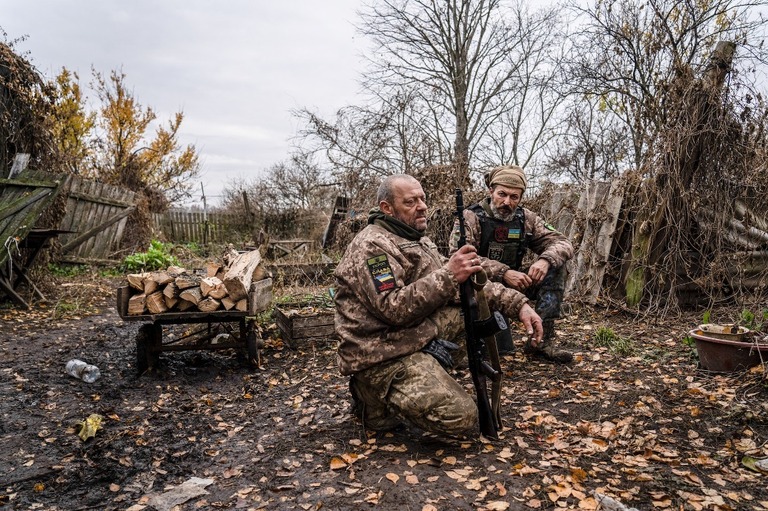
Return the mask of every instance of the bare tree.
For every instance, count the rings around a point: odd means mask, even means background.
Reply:
[[[765,0],[712,0],[704,2],[692,2],[688,0],[651,0],[644,2],[629,0],[609,0],[594,3],[585,8],[581,2],[573,2],[572,7],[580,16],[582,27],[576,46],[590,50],[579,52],[570,72],[583,95],[597,94],[600,108],[615,116],[625,125],[632,144],[631,163],[637,168],[643,163],[649,143],[667,123],[670,103],[666,99],[674,81],[683,73],[703,68],[711,51],[720,39],[739,42],[743,70],[747,70],[757,62],[766,62],[761,39],[767,22],[757,9],[768,5]]]
[[[506,64],[510,70],[507,101],[501,114],[490,122],[479,143],[482,150],[476,152],[477,162],[484,167],[505,163],[514,163],[534,170],[547,147],[557,143],[557,138],[562,132],[561,112],[572,88],[568,76],[563,75],[563,61],[569,51],[568,25],[563,21],[558,8],[554,7],[532,11],[522,2],[505,11],[505,22],[515,35],[514,43],[507,53]]]
[[[598,108],[598,99],[595,95],[573,96],[562,123],[563,128],[556,141],[543,148],[542,169],[551,180],[562,180],[580,183],[590,180],[611,179],[621,174],[627,168],[623,165],[627,160],[627,155],[631,150],[626,126],[622,125],[614,116],[606,115]]]
[[[420,95],[428,114],[416,121],[429,122],[435,143],[451,147],[456,182],[466,184],[469,180],[469,170],[474,148],[491,123],[505,112],[511,100],[511,80],[515,71],[509,67],[508,56],[517,41],[516,33],[504,21],[501,0],[384,0],[370,5],[362,15],[361,31],[374,41],[372,69],[364,85],[382,99],[394,97],[391,91],[406,88]]]

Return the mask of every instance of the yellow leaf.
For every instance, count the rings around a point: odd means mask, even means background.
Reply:
[[[510,504],[508,502],[498,501],[495,501],[486,503],[486,509],[490,511],[505,511],[509,508]]]
[[[405,479],[408,484],[414,485],[419,484],[419,481],[417,476],[412,474],[407,476],[406,475]]]
[[[331,460],[330,465],[330,469],[333,470],[338,470],[347,467],[347,463],[345,461],[338,457],[333,457]]]
[[[35,484],[33,488],[35,492],[41,492],[45,489],[45,485],[43,483],[39,483],[39,482]]]
[[[396,484],[399,480],[400,477],[397,474],[393,473],[387,473],[385,477],[389,480],[394,484]]]
[[[101,428],[102,416],[97,414],[91,414],[89,417],[79,424],[80,428],[78,435],[84,442],[89,438],[94,437],[97,431]]]
[[[571,477],[574,483],[581,483],[586,480],[588,476],[586,471],[580,468],[573,468],[571,471]]]

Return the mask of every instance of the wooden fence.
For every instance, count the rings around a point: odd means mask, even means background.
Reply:
[[[216,212],[207,214],[201,211],[171,210],[165,213],[152,215],[155,229],[160,232],[167,241],[177,243],[200,243],[198,244],[236,242],[250,239],[252,235],[252,227],[244,216]]]
[[[60,235],[62,262],[80,262],[113,259],[121,242],[129,215],[135,211],[136,194],[126,189],[84,179],[78,176],[72,176],[67,192],[66,213],[60,224],[60,229],[71,232]]]

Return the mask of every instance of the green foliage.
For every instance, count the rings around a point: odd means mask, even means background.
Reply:
[[[695,348],[695,340],[690,335],[683,337],[682,342],[683,344],[691,348]]]
[[[622,355],[631,355],[634,351],[634,341],[630,338],[623,337],[617,334],[609,327],[600,326],[595,332],[594,337],[595,345],[608,348],[612,352]]]
[[[99,271],[99,275],[106,278],[121,277],[124,275],[123,267],[121,266],[119,267],[111,267],[102,269]]]
[[[52,313],[53,319],[61,319],[67,316],[75,315],[81,308],[80,304],[76,299],[74,302],[64,301],[60,301],[55,304],[53,308]]]
[[[125,258],[122,263],[122,269],[127,272],[135,272],[150,271],[164,269],[171,265],[179,265],[178,259],[170,253],[171,245],[163,243],[157,240],[152,240],[150,246],[146,252],[133,254]]]
[[[702,324],[708,324],[710,323],[711,311],[712,310],[706,310],[702,318]]]
[[[87,273],[88,269],[85,265],[59,265],[51,262],[48,266],[48,270],[51,275],[59,277],[73,277]]]
[[[759,315],[747,309],[741,311],[740,320],[740,324],[749,329],[755,331],[761,331],[764,326],[768,325],[768,309],[763,309]]]

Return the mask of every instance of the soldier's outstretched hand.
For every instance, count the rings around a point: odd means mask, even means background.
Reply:
[[[503,281],[506,286],[519,291],[523,291],[533,284],[531,277],[528,274],[510,269],[503,274]]]
[[[523,324],[533,347],[537,347],[543,336],[543,324],[540,317],[531,306],[526,303],[521,308],[519,312],[519,319]]]
[[[446,264],[449,271],[451,271],[459,283],[463,283],[473,274],[482,270],[480,263],[480,259],[474,246],[469,245],[465,245],[452,255]]]
[[[549,260],[542,259],[538,259],[529,267],[528,274],[531,279],[533,284],[537,284],[541,282],[544,278],[549,270],[550,266]]]

